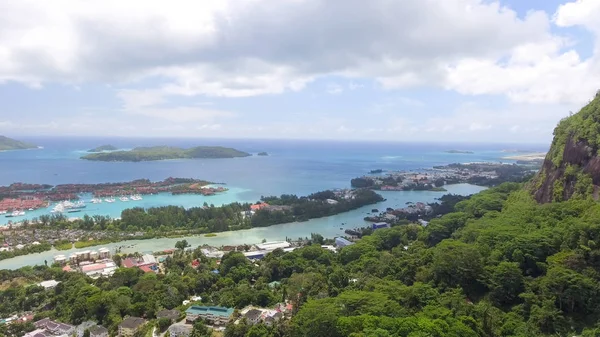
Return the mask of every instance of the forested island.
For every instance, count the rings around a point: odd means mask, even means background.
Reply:
[[[102,145],[92,149],[91,149],[86,152],[94,153],[99,152],[110,151],[114,151],[118,150],[118,148],[112,145],[108,144],[109,145]]]
[[[268,156],[268,153],[266,152],[260,152],[256,155],[259,156]]]
[[[38,148],[38,146],[33,144],[24,142],[9,138],[5,136],[0,135],[0,151],[15,150],[31,149]]]
[[[96,161],[126,161],[130,162],[151,161],[173,159],[209,159],[226,158],[247,157],[251,154],[231,148],[218,146],[200,146],[186,149],[182,148],[166,146],[154,146],[152,147],[137,147],[131,150],[93,153],[82,156],[80,159]]]

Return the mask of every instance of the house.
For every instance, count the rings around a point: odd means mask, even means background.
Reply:
[[[169,318],[172,322],[177,321],[181,313],[177,310],[169,310],[165,309],[156,313],[156,317],[160,319],[161,318]]]
[[[172,337],[187,337],[192,334],[191,333],[193,328],[191,325],[177,324],[173,324],[175,325],[171,325],[168,329],[169,335]]]
[[[30,332],[22,336],[25,337],[47,337],[52,336],[43,329],[37,329],[35,330]]]
[[[108,337],[108,330],[104,327],[100,325],[96,325],[94,326],[93,326],[88,329],[90,333],[90,337]]]
[[[53,321],[48,318],[45,318],[34,322],[34,326],[38,329],[43,329],[47,332],[53,335],[72,335],[75,331],[75,327],[71,325]]]
[[[49,281],[44,281],[39,283],[38,285],[44,287],[45,289],[46,290],[55,288],[60,282],[59,282],[55,280],[47,280]]]
[[[147,322],[143,319],[138,317],[127,317],[119,324],[118,329],[118,335],[122,337],[131,337]]]
[[[131,258],[127,258],[122,261],[122,266],[126,268],[130,268],[134,267],[138,265],[137,261]]]
[[[354,243],[346,239],[341,237],[337,237],[336,239],[335,237],[335,244],[337,248],[340,248],[354,244]]]
[[[191,307],[186,310],[186,322],[191,323],[200,318],[206,320],[212,324],[219,325],[225,325],[230,319],[232,315],[234,310],[233,308],[219,307],[209,307],[192,305]]]
[[[152,265],[142,265],[138,267],[141,270],[145,273],[157,273],[158,268],[156,265],[150,264]]]
[[[77,326],[76,331],[76,336],[79,337],[83,337],[85,330],[89,330],[92,327],[96,325],[96,323],[92,321],[86,321]]]
[[[259,203],[250,206],[251,211],[256,211],[260,210],[269,206],[269,204],[267,203]]]
[[[250,309],[244,316],[249,324],[256,324],[260,322],[261,320],[262,311],[257,309]]]
[[[277,312],[272,315],[268,315],[264,320],[265,325],[270,326],[274,324],[277,321],[281,320],[283,317],[283,313],[281,312]]]

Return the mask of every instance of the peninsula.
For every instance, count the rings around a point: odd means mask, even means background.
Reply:
[[[209,159],[226,158],[247,157],[251,154],[231,148],[216,146],[200,146],[186,149],[182,148],[166,146],[155,146],[153,147],[137,147],[131,150],[125,151],[101,152],[88,154],[81,157],[81,159],[96,161],[121,161],[128,162],[151,161],[173,159]]]
[[[108,151],[114,151],[118,150],[118,148],[112,145],[102,145],[100,146],[89,150],[86,152],[93,153]]]
[[[38,148],[36,145],[20,141],[3,136],[0,135],[0,151],[15,150],[31,149]]]

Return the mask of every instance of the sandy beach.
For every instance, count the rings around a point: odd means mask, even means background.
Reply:
[[[540,152],[539,153],[519,154],[521,155],[507,156],[502,158],[502,159],[515,160],[529,161],[540,160],[544,160],[546,155],[546,153]]]

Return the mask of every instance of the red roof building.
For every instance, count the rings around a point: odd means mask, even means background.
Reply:
[[[266,203],[261,203],[259,204],[255,204],[250,206],[250,208],[252,211],[256,211],[264,208],[270,206]]]
[[[143,266],[139,266],[140,271],[141,270],[145,273],[152,273],[156,272],[152,269],[151,270],[151,265],[141,265]]]
[[[137,266],[138,264],[134,259],[130,258],[127,258],[122,261],[122,266],[126,268],[131,268]]]

